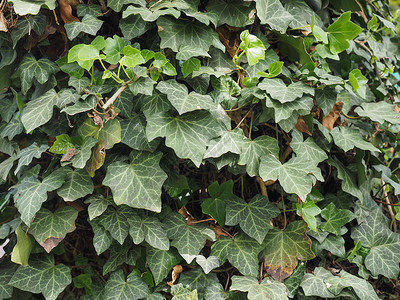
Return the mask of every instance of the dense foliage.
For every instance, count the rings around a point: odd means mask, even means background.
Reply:
[[[395,78],[400,58],[398,14],[386,1],[336,0],[153,0],[8,0],[2,0],[0,15],[0,179],[0,276],[0,298],[27,299],[41,293],[47,299],[285,299],[400,299],[400,234],[396,232],[400,218],[399,144],[400,118],[399,77]]]

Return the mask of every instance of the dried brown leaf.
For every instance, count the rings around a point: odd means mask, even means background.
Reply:
[[[333,107],[333,108],[329,114],[327,115],[329,116],[324,117],[322,121],[322,125],[331,131],[333,128],[336,121],[340,116],[343,106],[343,102],[337,102]]]
[[[178,265],[174,266],[172,273],[172,280],[166,283],[170,286],[172,286],[179,277],[179,275],[183,270],[183,269],[181,265]]]

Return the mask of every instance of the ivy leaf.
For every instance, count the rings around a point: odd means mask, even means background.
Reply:
[[[138,256],[140,256],[140,252],[138,248],[132,248],[132,242],[130,239],[126,239],[124,243],[121,246],[117,241],[113,242],[109,250],[110,255],[109,256],[106,263],[103,266],[103,275],[107,274],[114,271],[121,265],[125,263],[129,265],[135,265]]]
[[[303,135],[297,130],[292,130],[292,140],[290,145],[298,157],[304,160],[313,161],[317,163],[324,161],[328,158],[327,154],[315,143],[312,137],[307,138],[307,140],[303,142]]]
[[[183,114],[187,112],[204,109],[212,109],[217,107],[209,95],[202,95],[195,92],[194,91],[189,93],[187,87],[183,84],[176,82],[176,80],[170,79],[172,80],[162,81],[157,85],[157,90],[167,95],[167,97],[170,102],[177,110],[179,114]]]
[[[278,100],[282,103],[291,102],[301,97],[305,94],[314,95],[314,89],[308,86],[303,82],[299,81],[291,84],[287,86],[281,79],[277,78],[271,79],[265,79],[257,86],[261,89],[264,90],[274,99]]]
[[[55,300],[58,296],[72,281],[69,268],[63,264],[54,265],[54,257],[51,255],[45,255],[41,254],[39,255],[31,256],[28,267],[20,266],[16,271],[8,284],[22,290],[34,293],[43,293],[43,295],[46,299]],[[33,281],[36,284],[32,284]]]
[[[234,238],[222,236],[219,237],[216,242],[213,243],[211,247],[211,251],[210,255],[219,257],[221,265],[228,259],[231,264],[238,269],[241,274],[248,276],[252,276],[256,277],[258,273],[258,255],[262,248],[260,246],[257,241],[251,238],[244,234],[237,234]]]
[[[268,232],[264,242],[264,250],[261,252],[264,260],[264,264],[269,275],[275,279],[281,281],[290,276],[296,267],[299,260],[309,260],[315,257],[314,253],[311,250],[311,239],[306,235],[307,225],[304,221],[293,221],[283,230],[274,227]]]
[[[193,57],[185,61],[181,64],[181,70],[184,77],[185,78],[194,71],[199,71],[201,66],[201,63],[199,59]]]
[[[354,214],[350,211],[346,209],[337,209],[333,203],[330,203],[327,207],[322,210],[321,215],[326,221],[320,224],[320,228],[325,231],[336,234],[336,235],[340,235],[340,231],[342,226],[343,226],[355,218]]]
[[[198,294],[200,295],[204,293],[206,289],[206,287],[218,283],[218,279],[215,273],[207,274],[204,273],[201,268],[195,268],[187,272],[182,273],[180,277],[179,282],[180,283],[187,287],[188,287],[192,290],[197,290]]]
[[[340,162],[335,159],[329,158],[327,159],[328,163],[336,168],[338,172],[338,178],[343,180],[342,181],[342,185],[341,186],[342,190],[348,193],[361,200],[362,202],[363,198],[363,195],[356,183],[353,175],[348,168],[347,168]]]
[[[157,23],[158,27],[162,29],[158,33],[161,39],[160,48],[171,48],[175,53],[187,48],[192,50],[191,58],[193,56],[203,55],[203,51],[208,51],[211,45],[218,48],[224,52],[225,48],[219,40],[217,33],[207,26],[198,22],[187,21],[183,20],[176,20],[165,16],[158,18]],[[185,58],[189,59],[190,57]]]
[[[27,103],[22,112],[21,121],[25,128],[28,133],[40,126],[47,123],[51,118],[53,114],[53,108],[55,104],[56,104],[58,100],[58,96],[54,89],[51,89],[41,96],[32,100]]]
[[[194,258],[199,254],[205,243],[207,239],[213,239],[213,234],[215,236],[215,232],[206,227],[206,229],[200,225],[188,225],[186,221],[183,216],[177,213],[170,213],[166,218],[164,222],[165,227],[168,237],[172,240],[171,245],[178,249],[179,254],[185,259],[187,263],[191,263]]]
[[[97,141],[95,138],[88,136],[89,137],[85,137],[81,146],[77,151],[77,152],[74,156],[70,161],[71,162],[73,167],[76,168],[80,168],[80,169],[84,168],[91,155],[91,151],[94,146],[96,145]]]
[[[254,35],[250,34],[248,30],[244,30],[240,35],[241,42],[239,46],[246,54],[246,57],[249,65],[255,65],[259,60],[263,60],[265,57],[265,51],[266,49],[264,45],[260,39],[259,39]]]
[[[344,126],[340,126],[332,128],[331,134],[334,140],[335,144],[346,152],[356,147],[363,150],[376,151],[380,151],[370,143],[365,141],[361,135],[360,130]]]
[[[207,150],[204,155],[204,158],[212,157],[217,158],[228,152],[239,154],[241,153],[243,147],[245,147],[245,137],[242,129],[238,128],[234,128],[236,129],[225,131],[222,136],[215,139],[211,140],[208,145]]]
[[[70,23],[65,24],[64,26],[67,33],[68,38],[71,40],[75,39],[81,32],[87,33],[91,35],[95,36],[96,34],[100,29],[103,23],[104,22],[98,19],[94,16],[90,14],[86,14],[82,19],[81,22],[74,21]]]
[[[279,147],[276,139],[266,135],[262,135],[253,140],[245,139],[241,150],[240,157],[238,163],[240,165],[246,165],[246,170],[249,176],[254,176],[259,174],[260,158],[265,156],[274,155],[279,156]]]
[[[333,298],[336,296],[327,289],[330,284],[328,284],[324,281],[327,280],[333,276],[331,272],[321,267],[317,267],[314,271],[314,275],[309,273],[305,274],[301,283],[305,296],[315,296]]]
[[[99,224],[109,232],[113,238],[119,242],[122,245],[128,235],[130,226],[128,222],[129,219],[133,213],[133,209],[127,206],[123,205],[115,208],[109,206],[104,213],[98,218]]]
[[[346,253],[345,250],[345,241],[342,236],[339,236],[331,234],[323,240],[323,241],[320,245],[322,249],[326,250],[335,255],[339,257],[344,257]]]
[[[88,209],[89,219],[90,221],[99,216],[102,215],[107,208],[108,206],[113,204],[113,201],[111,197],[106,198],[101,195],[94,195],[85,201],[85,204],[89,204]]]
[[[283,189],[288,193],[294,193],[298,195],[302,201],[306,201],[307,196],[311,191],[315,179],[313,175],[323,182],[323,178],[318,167],[313,167],[317,164],[313,161],[306,161],[299,158],[291,158],[290,160],[283,164],[273,155],[266,155],[261,158],[260,169],[260,175],[264,181],[271,180],[276,180],[278,179]]]
[[[13,50],[16,46],[18,41],[22,38],[28,33],[32,30],[38,34],[38,36],[42,34],[46,25],[46,16],[42,15],[29,15],[29,16],[22,18],[18,19],[17,23],[17,27],[11,32],[11,38],[13,42]],[[15,11],[17,10],[14,3],[14,7],[13,7]],[[23,4],[26,6],[26,2]],[[22,17],[22,14],[18,14],[21,15]]]
[[[145,6],[146,4],[146,2],[142,0],[109,0],[107,3],[108,7],[112,9],[112,10],[116,12],[120,12],[123,6],[123,5],[132,4],[136,4],[140,6]]]
[[[135,244],[140,244],[144,240],[151,246],[158,249],[163,250],[168,250],[170,246],[169,240],[165,231],[162,226],[161,222],[157,218],[148,216],[146,217],[144,216],[142,217],[132,214],[127,221],[128,221],[129,225],[129,232]]]
[[[54,0],[37,0],[33,2],[29,0],[12,0],[14,1],[9,1],[13,3],[13,8],[15,11],[15,13],[21,16],[28,14],[36,15],[39,13],[40,9],[42,6],[49,9],[50,10],[54,10],[56,6],[55,3],[57,2]]]
[[[220,266],[219,259],[217,256],[210,256],[207,258],[206,258],[202,255],[197,255],[196,260],[196,262],[200,265],[203,270],[205,274],[207,274],[212,270]]]
[[[26,177],[22,180],[20,185],[18,187],[16,194],[18,198],[15,199],[15,205],[21,215],[21,219],[25,224],[29,226],[33,218],[36,213],[40,208],[43,202],[47,201],[47,192],[55,190],[62,186],[64,179],[66,175],[65,171],[59,168],[48,176],[44,178],[41,183],[37,178],[33,177]]]
[[[17,70],[17,74],[19,74],[21,81],[21,87],[22,91],[25,96],[30,88],[31,88],[34,78],[41,84],[46,83],[51,75],[56,73],[59,71],[59,67],[53,62],[47,59],[43,58],[38,60],[31,54],[26,54],[22,60]]]
[[[92,179],[87,172],[83,169],[77,169],[73,170],[69,168],[68,169],[65,183],[63,184],[61,188],[57,190],[57,194],[65,200],[63,201],[74,201],[92,193],[94,188]]]
[[[178,253],[176,249],[172,248],[169,250],[160,250],[149,246],[146,250],[146,259],[153,276],[156,286],[165,278],[175,265],[179,264],[182,259]]]
[[[308,114],[311,110],[313,106],[313,99],[308,96],[304,96],[293,101],[289,102],[282,103],[278,100],[271,99],[266,95],[266,108],[274,108],[275,122],[280,122],[283,120],[287,120],[294,116],[297,123],[297,118],[299,114],[301,115]],[[295,112],[299,113],[296,116]]]
[[[63,240],[67,233],[75,231],[75,221],[78,215],[78,211],[72,207],[66,206],[56,210],[54,213],[48,210],[43,208],[38,211],[30,227],[29,232],[33,235],[36,240],[46,251],[48,254],[54,248]]]
[[[113,241],[113,239],[110,233],[99,224],[97,219],[96,219],[89,221],[89,222],[92,228],[94,234],[93,241],[93,245],[97,254],[98,255],[99,255],[107,250],[111,245]]]
[[[49,150],[49,152],[56,154],[65,154],[69,148],[75,148],[75,145],[72,143],[71,138],[68,134],[62,134],[58,136],[57,136],[55,142],[54,140],[53,144]]]
[[[276,61],[272,63],[271,63],[268,68],[269,73],[263,72],[257,72],[257,76],[258,75],[262,76],[260,77],[273,78],[279,75],[282,71],[282,67],[284,63],[285,62],[280,61]]]
[[[327,116],[330,112],[337,101],[337,94],[335,90],[335,89],[327,87],[326,87],[322,89],[316,89],[315,92],[315,100],[319,108],[321,108],[325,116]]]
[[[374,276],[382,275],[388,278],[394,279],[398,277],[399,273],[400,254],[398,250],[400,246],[400,235],[389,230],[388,225],[388,221],[379,208],[372,210],[364,220],[360,222],[359,226],[353,229],[351,236],[355,243],[359,241],[361,242],[362,246],[370,249],[367,255],[366,255],[364,263],[366,267],[372,274]]]
[[[388,103],[384,101],[379,102],[367,103],[362,103],[361,106],[356,108],[355,111],[359,116],[367,117],[374,121],[382,124],[386,121],[392,124],[400,124],[400,113],[394,110],[396,106]]]
[[[120,64],[129,68],[132,68],[136,66],[145,62],[145,61],[142,56],[140,50],[136,49],[129,45],[128,45],[124,47],[123,51],[124,55],[119,62],[120,62]]]
[[[286,11],[282,5],[279,0],[262,0],[256,2],[257,14],[260,19],[262,24],[267,24],[271,26],[271,28],[277,30],[281,32],[286,32],[288,26],[294,19],[292,15]]]
[[[116,64],[120,61],[121,55],[122,54],[124,50],[125,44],[124,40],[120,37],[114,34],[113,38],[109,37],[105,40],[106,44],[105,49],[104,47],[103,51],[106,55],[106,57],[105,61],[111,64]],[[108,3],[109,7],[110,5],[110,0]]]
[[[166,145],[174,150],[179,158],[190,158],[196,166],[200,165],[204,155],[208,141],[222,133],[222,128],[218,121],[207,111],[198,111],[194,112],[190,112],[177,117],[174,117],[164,112],[152,115],[147,120],[146,134],[150,142],[157,137],[166,137]],[[184,143],[185,147],[181,147]]]
[[[33,144],[23,149],[18,153],[17,158],[18,159],[19,159],[17,167],[14,173],[17,174],[22,167],[22,166],[26,166],[30,164],[34,157],[35,158],[40,158],[43,152],[44,152],[50,147],[47,145],[40,145],[39,147],[35,141]]]
[[[368,81],[368,79],[364,76],[362,74],[360,70],[358,69],[353,69],[349,74],[349,80],[351,84],[358,94],[363,98],[367,97],[366,96],[366,89]]]
[[[143,20],[140,15],[131,15],[126,18],[121,19],[119,23],[119,27],[125,39],[132,39],[142,35],[143,34],[149,29],[152,27],[152,24]]]
[[[195,290],[191,290],[190,288],[185,286],[181,283],[180,283],[173,285],[171,288],[171,293],[173,296],[171,300],[197,300],[198,298],[198,293],[196,289]]]
[[[112,191],[115,203],[118,205],[125,204],[135,208],[142,208],[157,212],[161,212],[161,188],[163,183],[167,177],[166,173],[158,166],[163,153],[156,153],[140,152],[133,150],[130,155],[130,164],[120,161],[115,162],[108,166],[106,176],[103,181],[103,184],[110,187]]]
[[[141,96],[142,104],[141,109],[145,116],[148,118],[152,115],[157,113],[164,112],[168,111],[172,106],[168,100],[166,95],[160,92],[156,89],[151,96],[145,95]]]
[[[122,270],[119,270],[113,273],[112,273],[105,286],[104,291],[104,298],[112,300],[134,300],[141,299],[149,295],[149,289],[146,283],[138,276],[134,273],[129,274],[126,280],[124,274]]]
[[[221,226],[225,226],[226,205],[225,200],[229,197],[233,197],[233,182],[234,181],[230,180],[220,185],[219,185],[217,181],[212,183],[208,188],[208,192],[212,198],[208,198],[204,200],[204,201],[201,205],[203,213],[208,214],[216,220]]]
[[[280,214],[280,211],[277,207],[270,203],[268,199],[260,194],[255,196],[247,203],[239,197],[231,197],[226,200],[226,225],[231,226],[239,224],[241,228],[246,234],[255,239],[261,244],[270,228],[269,220]]]
[[[13,286],[12,286],[8,284],[18,266],[17,264],[13,263],[12,264],[9,260],[3,259],[1,263],[0,264],[0,280],[2,283],[2,285],[0,285],[0,298],[4,299],[11,298],[13,293]]]
[[[251,15],[251,11],[254,9],[253,6],[241,1],[237,0],[226,2],[219,0],[213,0],[208,3],[206,8],[207,12],[214,13],[219,16],[216,26],[217,27],[224,24],[235,27],[244,27],[250,24],[254,21],[254,16]]]
[[[328,37],[330,49],[333,54],[339,53],[347,49],[350,45],[348,40],[352,40],[359,35],[358,34],[362,32],[362,28],[350,21],[351,17],[351,11],[347,11],[340,16],[333,24],[329,25],[328,30]]]
[[[154,140],[150,142],[147,140],[146,131],[145,133],[146,127],[146,121],[143,115],[136,114],[131,112],[129,119],[124,119],[120,121],[121,129],[121,142],[125,144],[133,149],[138,150],[154,151],[159,144],[159,140]]]
[[[181,12],[173,8],[159,9],[151,10],[145,7],[137,7],[133,5],[131,5],[127,7],[127,8],[123,13],[123,18],[125,18],[133,14],[135,14],[133,15],[139,14],[144,21],[149,22],[153,22],[157,20],[160,16],[166,15],[170,15],[176,17],[174,18],[179,18]]]
[[[281,300],[288,299],[285,286],[283,283],[277,282],[268,278],[265,278],[259,283],[256,277],[244,276],[240,276],[234,275],[232,278],[232,283],[230,289],[232,291],[237,291],[248,292],[247,299],[254,300],[264,299],[267,300]]]
[[[17,242],[12,250],[11,257],[11,261],[15,263],[15,264],[19,264],[23,266],[28,266],[28,261],[33,247],[35,243],[34,244],[34,239],[31,235],[27,233],[22,229],[21,225],[19,225],[15,231],[16,236],[17,238]],[[1,292],[0,290],[0,294],[1,296]]]
[[[303,203],[296,203],[296,211],[297,215],[301,216],[306,223],[308,224],[309,228],[315,231],[317,231],[317,221],[315,217],[317,215],[321,213],[321,209],[312,201],[308,201]]]

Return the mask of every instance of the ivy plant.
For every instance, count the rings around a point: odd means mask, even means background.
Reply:
[[[400,245],[399,222],[400,166],[400,87],[398,74],[400,63],[399,1],[285,0],[87,0],[10,0],[1,2],[0,24],[0,299],[36,298],[40,293],[46,299],[251,299],[400,299]]]

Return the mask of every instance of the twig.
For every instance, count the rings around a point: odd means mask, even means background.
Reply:
[[[123,84],[112,96],[112,97],[107,100],[107,102],[102,106],[103,110],[107,110],[116,100],[128,86],[134,79],[135,77],[134,75],[131,79]]]
[[[259,184],[261,190],[261,194],[269,199],[268,194],[265,183],[258,175],[256,178],[256,179]]]
[[[382,204],[389,206],[400,206],[400,203],[395,204],[393,203],[388,203],[383,201],[377,200],[379,199],[374,198],[375,201]]]
[[[351,119],[359,119],[363,117],[360,116],[350,116],[345,113],[342,111],[341,112],[346,118]]]
[[[236,128],[239,128],[240,126],[252,110],[251,108],[246,114],[237,125]]]
[[[385,200],[388,205],[388,210],[391,217],[393,221],[393,231],[396,232],[397,230],[397,224],[395,219],[395,215],[393,211],[389,197],[387,192],[384,188],[383,191]],[[382,177],[381,179],[382,185],[386,184],[385,183]]]
[[[282,186],[281,188],[281,199],[283,210],[284,222],[283,226],[283,230],[285,230],[287,225],[287,221],[285,207],[283,192]]]

